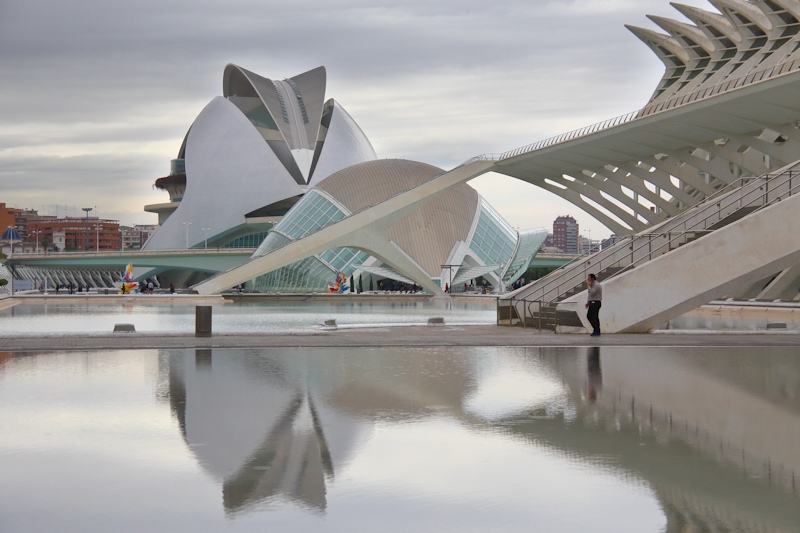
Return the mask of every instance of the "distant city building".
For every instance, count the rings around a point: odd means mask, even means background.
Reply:
[[[578,253],[583,254],[591,252],[593,253],[600,250],[600,242],[596,241],[584,236],[579,236],[579,249]]]
[[[37,216],[27,218],[27,234],[26,243],[34,245],[34,251],[89,251],[113,251],[120,250],[121,240],[119,224],[118,220],[101,219],[97,217],[65,217]]]
[[[10,226],[15,228],[21,237],[21,242],[14,244],[14,252],[32,253],[50,251],[103,251],[120,250],[121,240],[118,221],[91,217],[59,217],[39,215],[38,211],[28,209],[8,208],[5,203],[0,203],[0,230]]]
[[[5,203],[0,203],[0,234],[10,226],[17,231],[22,240],[19,242],[14,242],[14,252],[18,251],[23,252],[28,251],[26,246],[30,243],[28,227],[28,220],[39,215],[36,211],[24,209],[7,207]]]
[[[579,226],[576,220],[572,217],[568,215],[566,216],[560,216],[556,218],[553,224],[553,245],[565,253],[571,254],[575,254],[579,253],[579,244],[578,240],[579,232]]]
[[[546,254],[563,254],[562,250],[554,246],[543,246],[540,250],[541,253]]]
[[[137,250],[142,248],[150,237],[158,229],[159,225],[136,225],[134,226],[121,226],[120,228],[123,250]]]
[[[605,249],[617,243],[620,239],[621,238],[617,237],[614,233],[608,239],[604,239],[601,243],[601,249]]]
[[[17,220],[21,217],[22,210],[13,208],[7,208],[5,203],[0,203],[0,233],[8,227],[11,226],[16,228],[18,224]]]

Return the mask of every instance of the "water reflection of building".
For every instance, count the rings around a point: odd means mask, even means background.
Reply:
[[[759,349],[756,358],[751,349],[705,348],[701,351],[683,348],[603,348],[596,362],[590,347],[586,358],[577,357],[572,349],[553,350],[547,361],[564,377],[578,406],[577,423],[539,428],[530,435],[559,449],[588,458],[615,458],[625,471],[647,480],[652,485],[668,518],[668,531],[795,531],[800,519],[800,507],[797,500],[800,462],[800,363],[790,349]],[[602,389],[591,402],[592,381],[596,383],[602,362]]]
[[[756,358],[743,352],[710,349],[703,354],[681,349],[603,348],[599,350],[461,348],[457,351],[389,348],[354,354],[351,350],[299,351],[295,349],[249,350],[180,351],[161,351],[164,388],[187,443],[203,468],[221,482],[223,506],[229,513],[242,512],[279,497],[320,513],[327,508],[327,485],[354,458],[376,423],[389,424],[430,417],[450,417],[475,430],[511,438],[650,487],[668,519],[667,531],[795,531],[800,517],[795,481],[800,464],[796,445],[800,428],[800,362],[786,350],[767,351]],[[492,366],[512,366],[514,375],[528,374],[541,390],[537,400],[503,409],[493,397],[492,414],[474,406]]]
[[[346,463],[362,441],[369,436],[374,418],[391,419],[417,413],[427,413],[431,405],[459,405],[463,394],[470,390],[467,372],[460,372],[461,378],[450,380],[441,387],[435,387],[438,362],[425,357],[400,359],[395,352],[371,358],[354,367],[345,363],[352,352],[331,350],[322,361],[301,355],[293,350],[275,350],[267,357],[259,351],[241,351],[209,350],[161,352],[163,388],[187,444],[203,468],[222,484],[224,509],[231,513],[247,510],[274,497],[281,497],[319,512],[326,508],[326,483],[334,479],[338,466]],[[392,364],[412,379],[406,383],[383,371]],[[456,363],[450,371],[463,366]]]

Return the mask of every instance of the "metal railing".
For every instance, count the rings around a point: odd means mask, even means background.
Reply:
[[[510,298],[508,306],[503,306],[508,309],[509,315],[506,320],[510,326],[518,325],[524,328],[532,327],[543,332],[545,324],[542,322],[548,320],[545,316],[544,302],[541,300],[529,300],[524,298],[518,299]],[[552,319],[553,323],[553,331],[558,326],[558,315],[553,309]],[[522,315],[520,316],[515,302],[522,304]],[[497,325],[501,325],[501,317],[498,311],[497,318]],[[519,321],[518,324],[513,323],[515,319]],[[499,300],[498,301],[498,310],[499,312]],[[527,322],[530,316],[531,321]],[[516,318],[512,315],[516,314]],[[535,313],[533,308],[535,306]]]
[[[611,247],[587,257],[579,258],[534,283],[538,285],[522,299],[528,301],[541,301],[548,305],[564,297],[570,291],[580,288],[590,272],[599,274],[615,269],[607,278],[649,261],[713,231],[713,226],[742,209],[751,207],[756,211],[783,199],[794,195],[800,187],[799,172],[793,168],[775,174],[741,180],[746,185],[740,186],[735,182],[702,203],[661,224],[664,231],[653,233],[644,233],[626,237]],[[520,300],[512,297],[508,300]]]

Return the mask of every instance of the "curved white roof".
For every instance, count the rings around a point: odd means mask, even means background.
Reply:
[[[269,206],[290,206],[314,183],[341,169],[376,158],[376,154],[368,139],[349,114],[334,100],[325,101],[326,72],[323,66],[279,82],[271,80],[229,63],[223,74],[223,96],[211,101],[192,124],[181,149],[186,169],[186,190],[177,208],[162,225],[145,246],[149,249],[179,249],[207,244],[213,246],[222,245],[233,236],[253,230],[245,226],[248,216],[258,216]]]

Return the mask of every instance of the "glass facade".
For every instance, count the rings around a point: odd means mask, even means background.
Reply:
[[[268,232],[260,232],[242,236],[235,239],[224,244],[221,248],[256,248],[260,246],[268,236]]]
[[[517,232],[507,224],[493,208],[485,201],[481,199],[481,213],[469,248],[487,265],[508,265],[516,248],[517,238]]]
[[[264,105],[260,103],[260,105],[251,110],[245,114],[252,124],[258,127],[273,130],[279,130],[273,119]]]
[[[267,236],[252,257],[259,257],[278,249],[292,242],[293,241],[284,235],[273,229]]]
[[[511,284],[522,276],[527,270],[532,260],[541,247],[547,237],[548,232],[545,228],[540,230],[528,231],[520,234],[520,240],[513,258],[508,268],[506,269],[502,280],[507,284]]]
[[[315,190],[311,190],[298,203],[278,224],[275,229],[283,233],[294,241],[301,238],[331,223],[342,219],[347,215],[327,198]]]
[[[354,269],[369,257],[367,253],[356,249],[348,248],[337,248],[302,260],[259,277],[254,282],[253,289],[259,291],[314,292],[323,292],[335,283],[336,270],[342,270],[351,280]],[[323,259],[327,257],[330,261]]]
[[[334,248],[258,277],[253,284],[253,289],[259,291],[288,291],[293,292],[324,291],[335,282],[336,271],[341,270],[350,277],[356,266],[368,260],[369,254],[353,248]],[[310,234],[349,215],[318,191],[312,190],[303,197],[269,233],[254,255],[254,257],[262,256]]]
[[[346,213],[318,191],[312,190],[307,193],[285,216],[274,228],[255,253],[253,257],[259,257],[283,246],[288,242],[296,240],[316,231],[329,224],[344,218],[350,213]],[[273,238],[273,234],[281,234],[285,240]]]
[[[352,248],[338,248],[329,250],[320,254],[320,259],[325,263],[329,265],[335,270],[341,270],[349,275],[348,269],[352,269],[353,265],[359,265],[369,258],[369,254],[360,250]]]
[[[503,280],[510,283],[523,273],[546,236],[547,231],[529,232],[518,245],[518,234],[488,203],[481,199],[480,212],[469,246],[476,256],[487,266],[503,265],[507,274]],[[257,291],[308,292],[326,291],[335,281],[336,270],[341,270],[350,278],[355,270],[370,257],[369,253],[353,248],[335,248],[320,253],[263,275],[254,280],[250,288]],[[325,193],[315,189],[308,192],[269,233],[257,250],[253,257],[263,256],[311,234],[350,215],[348,211]]]

